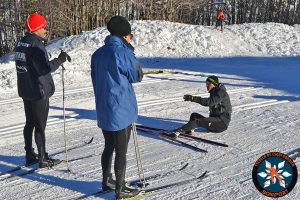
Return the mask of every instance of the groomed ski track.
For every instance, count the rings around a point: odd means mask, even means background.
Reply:
[[[146,199],[265,199],[254,187],[251,176],[252,168],[255,162],[261,155],[270,151],[277,151],[286,152],[300,145],[299,132],[296,128],[300,123],[299,116],[300,112],[294,109],[299,108],[299,103],[274,97],[286,94],[282,91],[261,86],[254,81],[246,78],[225,74],[219,74],[222,82],[226,85],[233,107],[233,117],[229,129],[223,133],[217,134],[203,132],[195,133],[204,138],[225,142],[229,145],[228,149],[194,141],[188,143],[198,146],[207,150],[207,154],[200,153],[180,146],[159,138],[141,133],[138,136],[145,175],[149,176],[161,173],[165,175],[152,180],[149,187],[154,187],[193,177],[208,169],[207,177],[200,181],[159,191],[143,198]],[[94,99],[92,87],[66,89],[66,104],[68,145],[71,147],[92,137],[96,139],[90,144],[74,150],[69,153],[69,159],[75,159],[69,163],[72,174],[65,171],[66,167],[60,167],[53,170],[47,169],[26,176],[0,181],[0,199],[75,199],[79,196],[97,191],[101,185],[101,155],[104,141],[101,133],[96,124],[96,117],[94,109]],[[182,95],[187,94],[207,96],[205,85],[206,74],[198,72],[180,71],[176,74],[147,74],[143,82],[134,85],[137,96],[139,108],[139,122],[156,127],[171,129],[175,128],[186,122],[192,112],[207,114],[208,109],[197,104],[182,101]],[[0,148],[1,154],[0,169],[5,171],[14,166],[22,163],[24,159],[22,130],[24,122],[23,106],[20,98],[15,98],[0,101],[2,119],[0,123]],[[51,99],[48,124],[46,132],[47,136],[47,148],[49,152],[56,152],[64,149],[62,110],[62,95],[59,90]],[[135,180],[137,170],[133,145],[131,140],[128,151],[127,180]],[[296,199],[300,197],[299,182],[291,193],[282,199]],[[182,172],[175,171],[165,174],[170,170],[179,168],[181,164],[188,162],[189,166]],[[113,199],[113,195],[109,194],[102,197],[106,199]],[[264,99],[263,96],[269,96],[274,98]],[[56,156],[64,159],[64,154]],[[298,167],[300,161],[296,161]]]

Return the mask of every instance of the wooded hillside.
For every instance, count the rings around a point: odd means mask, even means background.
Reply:
[[[300,23],[300,6],[299,0],[46,0],[39,1],[37,0],[0,0],[0,56],[8,52],[12,51],[17,40],[23,36],[25,32],[25,24],[27,16],[32,13],[37,12],[41,14],[48,20],[49,40],[59,37],[64,37],[69,35],[78,34],[84,31],[91,30],[101,26],[105,26],[106,22],[114,15],[121,15],[131,20],[165,20],[184,23],[207,25],[214,25],[217,10],[221,9],[225,11],[226,18],[225,20],[227,24],[235,24],[257,22],[261,23],[272,22],[284,23],[291,25]]]

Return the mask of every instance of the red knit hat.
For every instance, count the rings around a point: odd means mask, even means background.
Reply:
[[[44,17],[36,13],[34,14],[32,14],[28,16],[26,23],[26,28],[28,32],[34,32],[39,30],[43,28],[47,25],[47,23]]]

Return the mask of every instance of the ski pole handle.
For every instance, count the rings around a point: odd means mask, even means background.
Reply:
[[[70,61],[71,63],[71,58],[64,50],[60,48],[61,52],[65,52],[66,53],[66,57],[69,63]]]

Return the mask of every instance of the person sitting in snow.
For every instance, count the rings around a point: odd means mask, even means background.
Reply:
[[[141,67],[134,54],[134,48],[130,43],[133,37],[130,24],[127,19],[121,16],[113,16],[107,24],[107,28],[110,33],[105,40],[105,45],[100,48],[93,53],[91,61],[91,74],[96,103],[96,108],[98,127],[102,129],[105,142],[104,150],[101,159],[103,181],[102,182],[102,191],[115,190],[116,195],[116,199],[121,199],[136,196],[140,191],[136,188],[127,187],[125,183],[126,159],[126,155],[131,132],[131,127],[132,123],[136,122],[138,117],[138,112],[136,96],[132,84],[141,81],[143,77],[143,73]],[[116,180],[113,180],[111,172],[112,157],[115,150],[115,154],[114,169]]]
[[[209,76],[206,80],[206,84],[207,90],[210,94],[209,98],[204,98],[197,96],[193,96],[188,94],[183,96],[183,100],[198,103],[203,106],[209,107],[210,114],[208,118],[205,117],[197,113],[193,113],[191,114],[189,122],[180,128],[175,131],[177,137],[180,133],[184,132],[188,134],[191,134],[193,130],[199,127],[205,128],[209,131],[218,133],[224,131],[228,128],[231,118],[232,108],[229,96],[224,85],[221,82],[220,84],[217,76]]]
[[[217,14],[216,21],[216,28],[219,26],[221,26],[221,31],[223,31],[223,25],[225,17],[224,12],[221,10],[219,10]]]

